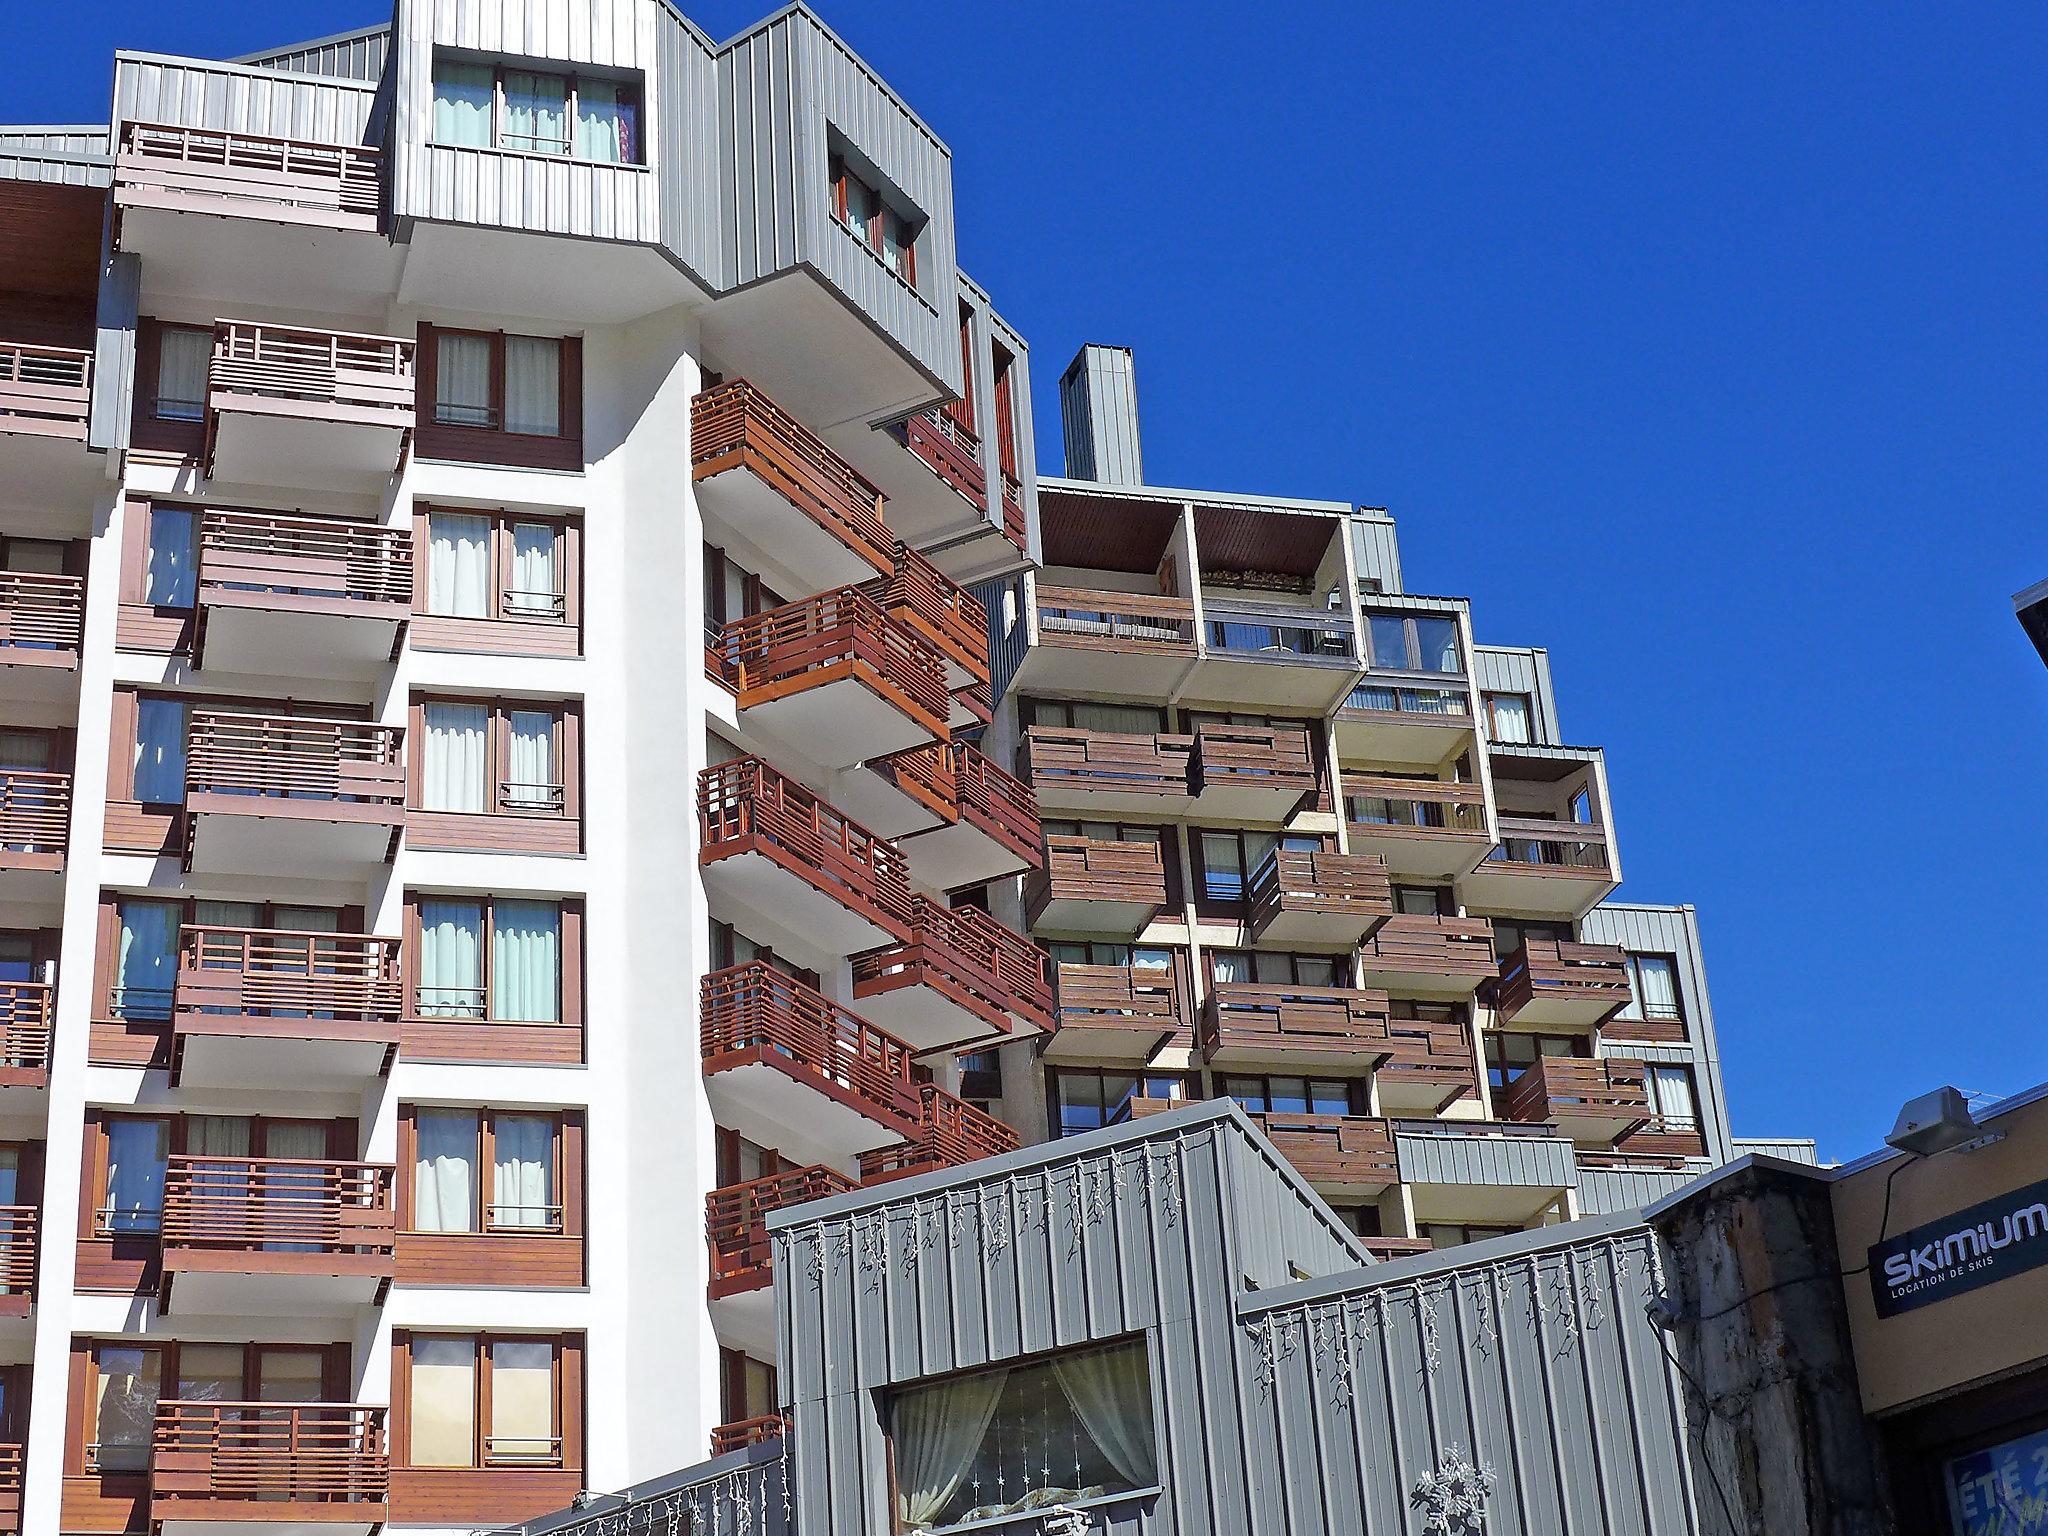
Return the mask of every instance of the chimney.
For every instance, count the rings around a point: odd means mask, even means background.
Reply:
[[[1065,471],[1069,478],[1119,485],[1142,485],[1143,479],[1133,355],[1130,348],[1088,344],[1082,347],[1060,380],[1060,401],[1063,426]]]

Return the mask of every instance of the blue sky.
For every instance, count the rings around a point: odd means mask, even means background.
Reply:
[[[2048,1077],[2042,1007],[2048,679],[2011,616],[2009,594],[2048,574],[2040,491],[2048,481],[2048,205],[2043,196],[2048,9],[1739,5],[1701,8],[1087,4],[931,7],[825,0],[823,14],[953,147],[961,259],[1032,343],[1046,469],[1058,469],[1053,383],[1082,340],[1136,347],[1148,474],[1163,483],[1346,498],[1394,512],[1412,589],[1470,595],[1482,639],[1550,646],[1568,738],[1607,748],[1629,898],[1699,906],[1737,1133],[1814,1135],[1837,1157],[1875,1145],[1902,1100],[1941,1081],[1996,1094]],[[6,109],[21,121],[104,118],[114,46],[220,56],[386,18],[374,0],[215,0],[203,7],[107,0],[54,13]],[[762,15],[767,1],[715,0],[689,13],[720,38]]]

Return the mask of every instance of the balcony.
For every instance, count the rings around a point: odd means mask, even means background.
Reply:
[[[24,1447],[19,1444],[0,1444],[0,1532],[10,1536],[17,1536],[21,1529],[23,1484],[24,1480]]]
[[[916,551],[899,541],[892,550],[893,569],[888,577],[868,585],[869,594],[877,598],[891,620],[920,639],[945,663],[948,694],[986,684],[990,681],[988,623],[984,605]],[[955,703],[953,725],[972,724],[972,716],[965,706]]]
[[[939,1088],[923,1085],[920,1124],[901,1144],[862,1154],[859,1161],[860,1182],[868,1185],[954,1168],[1018,1149],[1020,1139],[1010,1127]]]
[[[1549,1127],[1511,1123],[1447,1120],[1398,1120],[1391,1123],[1399,1176],[1410,1192],[1416,1221],[1525,1227],[1563,1209],[1569,1193],[1577,1184],[1577,1164],[1572,1141],[1555,1135]]]
[[[1362,972],[1366,984],[1423,997],[1467,998],[1498,974],[1490,920],[1483,917],[1446,917],[1421,914],[1394,914],[1379,930],[1366,938],[1361,952]]]
[[[697,394],[692,403],[692,474],[700,507],[819,588],[843,586],[893,574],[892,542],[884,523],[882,494],[818,437],[745,379],[734,379]]]
[[[382,487],[404,464],[415,425],[414,342],[403,338],[225,320],[216,323],[206,391],[204,471],[208,477],[232,482],[371,491]]]
[[[1478,1097],[1478,1074],[1474,1038],[1470,1024],[1462,1018],[1425,1019],[1394,1017],[1388,1021],[1388,1056],[1376,1075],[1379,1106],[1388,1113],[1438,1115],[1461,1099]]]
[[[1631,992],[1624,951],[1619,946],[1550,941],[1532,941],[1500,962],[1494,1000],[1499,1024],[1518,1028],[1588,1030],[1598,1028],[1628,1004]]]
[[[1211,597],[1204,599],[1205,629],[1199,663],[1185,691],[1192,698],[1259,709],[1296,709],[1327,714],[1348,694],[1361,667],[1355,627],[1345,611],[1284,604],[1243,602]]]
[[[30,1314],[36,1294],[39,1228],[39,1209],[31,1205],[0,1206],[0,1318],[25,1318]]]
[[[1468,903],[1541,916],[1576,920],[1616,889],[1618,879],[1605,830],[1589,824],[1512,815],[1503,809],[1498,817],[1498,843],[1467,877],[1463,892]]]
[[[878,602],[860,589],[848,586],[724,625],[716,649],[719,679],[734,691],[741,721],[827,768],[842,768],[950,737],[950,705],[942,661],[922,640],[890,620]]]
[[[397,1051],[404,1004],[399,939],[333,933],[187,925],[182,931],[172,1010],[171,1084],[177,1086],[265,1089],[283,1086],[362,1092],[374,1078],[387,1074]]]
[[[82,578],[71,575],[0,571],[0,668],[10,669],[5,685],[12,694],[56,699],[72,691],[83,642],[84,590]]]
[[[163,1310],[218,1315],[276,1316],[313,1312],[347,1315],[356,1307],[380,1301],[394,1274],[393,1166],[344,1161],[176,1155],[170,1157],[162,1191]]]
[[[1029,787],[991,763],[977,748],[964,742],[918,748],[910,756],[929,760],[928,773],[941,776],[951,784],[957,814],[949,821],[906,837],[901,845],[918,880],[932,889],[945,891],[983,885],[1040,867],[1044,858],[1037,803]]]
[[[210,508],[201,517],[197,563],[197,625],[194,653],[196,667],[248,674],[268,673],[375,680],[396,656],[404,638],[413,596],[413,549],[406,530],[364,522]]]
[[[1540,1056],[1506,1088],[1499,1105],[1501,1116],[1511,1122],[1553,1124],[1574,1140],[1606,1147],[1650,1122],[1651,1112],[1643,1062],[1611,1058]]]
[[[1427,1238],[1375,1235],[1358,1238],[1359,1244],[1371,1257],[1380,1262],[1388,1262],[1433,1251],[1433,1244]]]
[[[1133,813],[1173,817],[1185,814],[1193,803],[1192,759],[1195,739],[1188,735],[1122,733],[1033,725],[1026,729],[1018,769],[1029,782],[1042,811],[1074,811],[1092,817]]]
[[[1056,971],[1057,1026],[1043,1053],[1046,1061],[1061,1063],[1103,1059],[1148,1061],[1187,1028],[1181,977],[1175,967],[1061,964]]]
[[[1395,1148],[1388,1121],[1374,1116],[1262,1113],[1251,1116],[1290,1164],[1318,1190],[1372,1196],[1399,1181]]]
[[[767,1233],[766,1218],[771,1211],[858,1188],[856,1181],[827,1165],[812,1165],[707,1192],[705,1218],[710,1263],[709,1298],[715,1327],[725,1347],[752,1348],[762,1354],[773,1355],[775,1333],[772,1286],[773,1246]]]
[[[909,941],[856,957],[852,965],[853,998],[872,1018],[923,1053],[1041,1032],[1052,1027],[1052,1004],[1041,950],[976,907],[951,908],[921,895],[915,897]]]
[[[272,1532],[374,1533],[386,1522],[389,1477],[384,1408],[345,1404],[161,1400],[157,1405],[149,1458],[149,1510],[152,1529],[164,1536],[207,1536],[245,1524]]]
[[[195,708],[190,711],[186,766],[186,870],[199,873],[271,873],[282,868],[304,877],[365,878],[394,857],[405,820],[406,777],[401,755],[403,729],[362,721],[295,716],[277,717]]]
[[[382,238],[385,164],[378,148],[129,120],[122,125],[113,178],[117,246],[137,254],[179,292],[234,292],[250,303],[296,304],[315,292],[364,299],[393,291],[400,255]],[[232,220],[232,237],[223,240],[216,219]]]
[[[1024,585],[1031,618],[1030,643],[1013,676],[1013,689],[1059,693],[1106,692],[1139,697],[1172,697],[1196,659],[1194,607],[1188,599],[1133,592],[1057,587],[1042,584],[1031,574]]]
[[[780,1414],[769,1414],[714,1427],[711,1437],[711,1455],[715,1457],[762,1444],[780,1441],[787,1433],[788,1421]]]
[[[41,438],[84,444],[90,411],[93,354],[88,350],[0,340],[0,434]]]
[[[50,1086],[50,1043],[57,1016],[57,989],[45,981],[0,981],[0,1107],[8,1106],[11,1100],[30,1100]]]
[[[1254,874],[1249,887],[1250,925],[1256,941],[1269,945],[1351,948],[1379,930],[1391,916],[1391,894],[1385,863],[1375,855],[1281,848],[1275,849]]]
[[[898,850],[759,759],[745,758],[705,768],[698,779],[701,875],[714,900],[729,900],[775,918],[782,927],[807,935],[819,948],[838,954],[852,954],[912,937],[912,902],[906,863]]]
[[[945,537],[964,524],[978,523],[988,515],[988,494],[983,446],[972,424],[973,406],[965,401],[958,405],[933,408],[913,415],[886,430],[923,471],[919,489],[906,484],[898,497],[904,530],[922,539]],[[906,470],[900,478],[906,482],[915,471]]]
[[[900,1140],[917,1129],[920,1107],[911,1046],[765,963],[755,962],[710,973],[703,979],[700,996],[701,1046],[707,1094],[718,1123],[763,1145],[807,1148],[818,1162],[837,1161]]]
[[[1436,771],[1472,748],[1476,740],[1470,686],[1464,677],[1435,674],[1395,680],[1372,671],[1347,694],[1336,715],[1333,730],[1338,751],[1345,757]]]
[[[1385,994],[1348,988],[1221,982],[1211,984],[1201,1015],[1197,1043],[1202,1058],[1214,1068],[1271,1065],[1289,1070],[1311,1067],[1377,1068],[1389,1053],[1388,1001]]]
[[[1196,730],[1190,770],[1197,811],[1205,817],[1230,822],[1283,822],[1316,794],[1319,777],[1307,731],[1204,724]]]
[[[1346,771],[1343,775],[1349,845],[1353,851],[1379,855],[1394,878],[1448,880],[1468,873],[1483,861],[1493,846],[1482,785]]]
[[[63,870],[67,845],[72,781],[71,773],[0,769],[0,894],[27,896],[53,884],[49,877]]]
[[[1027,879],[1023,893],[1029,923],[1034,931],[1116,934],[1126,938],[1135,937],[1169,904],[1161,846],[1155,841],[1105,840],[1063,835],[1045,838],[1046,865]]]

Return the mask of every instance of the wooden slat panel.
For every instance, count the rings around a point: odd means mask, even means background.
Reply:
[[[295,1404],[172,1400],[158,1403],[150,1448],[150,1492],[153,1520],[222,1518],[290,1521],[296,1505],[312,1506],[302,1517],[326,1520],[341,1517],[336,1505],[349,1506],[359,1519],[382,1521],[390,1488],[383,1408],[341,1403]]]
[[[1505,1023],[1538,998],[1579,998],[1607,1008],[1607,1016],[1625,1006],[1632,992],[1624,952],[1619,946],[1557,941],[1532,941],[1501,961],[1494,1005]]]
[[[945,669],[937,653],[916,634],[892,621],[875,599],[858,587],[846,587],[725,624],[716,643],[720,679],[735,691],[742,711],[853,675],[940,739],[948,739],[950,710]]]
[[[1170,800],[1193,794],[1192,761],[1194,738],[1188,735],[1119,733],[1036,725],[1026,728],[1019,769],[1041,793],[1096,789],[1126,793],[1156,794]]]
[[[748,381],[735,378],[698,394],[692,401],[692,477],[700,481],[737,466],[745,468],[885,575],[892,570],[891,541],[884,524],[882,494],[820,439]]]

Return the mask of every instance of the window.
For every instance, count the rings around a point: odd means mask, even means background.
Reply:
[[[775,1367],[737,1350],[721,1348],[719,1352],[721,1400],[721,1417],[726,1424],[735,1424],[765,1418],[778,1412],[780,1405]]]
[[[1404,671],[1463,676],[1462,651],[1457,620],[1441,616],[1368,613],[1369,667],[1379,671]]]
[[[157,374],[153,413],[158,420],[196,422],[204,418],[213,333],[211,328],[166,325],[160,328]]]
[[[1276,835],[1271,833],[1202,830],[1193,833],[1201,862],[1197,895],[1198,901],[1212,906],[1238,904],[1247,899],[1251,884],[1275,849],[1314,851],[1322,846],[1322,838],[1312,835]]]
[[[108,1008],[113,1018],[131,1021],[167,1021],[170,1017],[176,972],[179,931],[186,910],[182,902],[121,897],[116,902],[116,937],[112,968],[113,985]]]
[[[96,1229],[101,1235],[156,1234],[161,1228],[164,1187],[171,1141],[171,1120],[161,1117],[116,1116],[106,1119],[106,1175],[104,1199],[99,1208]]]
[[[434,143],[467,148],[491,148],[623,165],[641,164],[640,88],[637,82],[586,75],[556,73],[444,59],[434,64]]]
[[[1129,1116],[1129,1102],[1135,1098],[1178,1101],[1192,1097],[1188,1078],[1177,1073],[1135,1074],[1084,1068],[1063,1068],[1048,1071],[1049,1117],[1056,1136],[1071,1135],[1121,1122]]]
[[[1067,1352],[1033,1362],[966,1373],[898,1391],[890,1399],[888,1415],[899,1531],[920,1532],[1153,1487],[1158,1481],[1155,1420],[1147,1352],[1141,1340]]]
[[[1002,1098],[1002,1077],[999,1051],[988,1050],[961,1054],[958,1059],[960,1074],[960,1097],[985,1112],[994,1113],[994,1105]]]
[[[413,1112],[412,1195],[409,1230],[425,1233],[559,1233],[565,1230],[560,1192],[563,1175],[561,1116],[542,1113],[422,1107]],[[479,1176],[489,1169],[488,1194]]]
[[[416,737],[421,743],[417,809],[425,811],[531,817],[562,817],[568,813],[567,756],[564,744],[564,710],[559,706],[444,700],[421,701]]]
[[[569,523],[496,512],[435,508],[426,515],[424,611],[430,616],[557,625],[572,622],[571,528]]]
[[[1223,1078],[1223,1094],[1251,1113],[1306,1114],[1341,1116],[1367,1113],[1369,1108],[1364,1079],[1282,1076],[1230,1075]]]
[[[1569,924],[1495,916],[1493,921],[1495,957],[1504,960],[1530,943],[1558,943],[1571,941],[1573,935]]]
[[[1486,1226],[1471,1224],[1424,1223],[1420,1226],[1419,1235],[1428,1240],[1434,1249],[1442,1249],[1518,1232],[1521,1228],[1509,1226]]]
[[[1220,984],[1243,983],[1278,986],[1337,987],[1348,983],[1349,967],[1340,978],[1337,959],[1331,956],[1234,949],[1205,950],[1212,982]]]
[[[132,766],[133,799],[144,804],[183,805],[186,791],[186,755],[189,707],[185,700],[164,696],[140,695],[136,703],[136,735]]]
[[[1590,1044],[1582,1037],[1537,1035],[1518,1032],[1488,1032],[1485,1041],[1489,1085],[1497,1091],[1510,1085],[1540,1057],[1582,1057],[1590,1054]]]
[[[422,457],[504,463],[518,467],[582,470],[581,411],[581,344],[577,339],[451,329],[422,323],[418,329],[422,395],[432,400],[431,411],[420,427]]]
[[[831,162],[834,210],[840,223],[884,262],[903,282],[914,288],[917,284],[915,243],[919,228],[891,207],[879,190],[850,169],[843,157],[835,156]]]
[[[1652,1111],[1663,1130],[1673,1132],[1697,1132],[1700,1127],[1697,1100],[1692,1069],[1688,1066],[1650,1063],[1645,1070]]]
[[[1157,734],[1166,730],[1166,713],[1163,708],[1149,705],[1075,700],[1032,700],[1029,705],[1031,723],[1044,726],[1126,734]]]
[[[562,1467],[572,1464],[565,1454],[565,1358],[576,1346],[558,1338],[486,1334],[443,1335],[422,1333],[400,1339],[406,1378],[405,1433],[397,1442],[401,1464],[411,1468]]]
[[[1674,956],[1630,953],[1625,957],[1631,984],[1630,1000],[1615,1017],[1631,1021],[1684,1024],[1684,1014],[1677,982],[1676,960]]]
[[[194,605],[196,594],[196,556],[195,533],[198,516],[193,510],[152,504],[147,511],[147,548],[143,600],[156,607],[188,609]]]
[[[139,1472],[147,1469],[151,1436],[162,1387],[162,1355],[158,1349],[106,1344],[94,1346],[91,1356],[94,1380],[92,1403],[93,1421],[85,1452],[87,1469],[114,1472]]]
[[[1396,885],[1392,888],[1392,902],[1394,913],[1406,915],[1455,916],[1455,905],[1450,888],[1439,886],[1422,886]]]
[[[501,897],[488,899],[423,897],[416,902],[415,1013],[420,1018],[554,1024],[565,1022],[566,1004],[574,1001],[564,991],[565,910],[562,903]]]
[[[1340,1205],[1331,1207],[1333,1212],[1348,1231],[1360,1238],[1374,1238],[1384,1235],[1383,1215],[1378,1205],[1367,1204],[1363,1205]]]
[[[1493,741],[1512,744],[1527,744],[1533,741],[1531,700],[1529,695],[1518,693],[1486,693],[1483,698],[1489,736]]]
[[[1174,951],[1165,948],[1110,942],[1049,941],[1043,946],[1055,965],[1079,965],[1171,969],[1174,963]]]
[[[81,1343],[74,1348],[82,1356],[89,1411],[84,1424],[85,1442],[67,1462],[67,1471],[133,1473],[148,1470],[150,1432],[160,1400],[230,1403],[318,1403],[337,1395],[333,1389],[346,1374],[347,1345],[168,1342],[141,1345],[124,1342]]]

